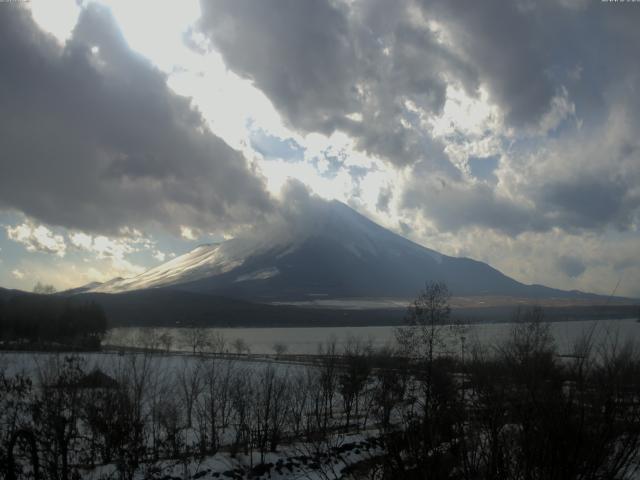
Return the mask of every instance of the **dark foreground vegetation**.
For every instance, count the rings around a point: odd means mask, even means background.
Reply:
[[[215,355],[169,356],[152,352],[102,357],[99,364],[89,356],[54,356],[29,374],[3,373],[0,377],[0,468],[3,478],[69,480],[91,474],[96,478],[174,478],[165,471],[168,461],[181,466],[179,478],[263,478],[290,473],[292,478],[444,479],[624,479],[636,472],[640,442],[640,357],[635,346],[613,336],[597,342],[587,333],[568,356],[559,356],[539,308],[522,312],[509,338],[495,347],[483,348],[466,339],[464,330],[442,325],[449,315],[446,287],[431,284],[410,309],[409,326],[397,330],[397,345],[379,351],[354,338],[339,352],[335,344],[325,344],[308,365],[259,364]],[[214,454],[236,462],[225,471],[202,467]],[[220,338],[216,350],[226,351]]]
[[[63,347],[67,349],[98,350],[107,329],[107,319],[101,307],[94,302],[74,302],[66,298],[48,294],[30,294],[24,293],[4,299],[0,298],[0,347],[6,349],[37,349],[46,350]]]

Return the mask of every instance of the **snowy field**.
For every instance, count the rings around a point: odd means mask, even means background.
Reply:
[[[130,365],[133,358],[140,362],[146,360],[152,363],[154,370],[161,371],[168,380],[182,373],[186,367],[190,369],[195,365],[200,364],[207,366],[212,359],[211,357],[197,355],[172,353],[168,354],[158,353],[150,355],[128,353],[123,356],[116,353],[106,352],[104,353],[84,353],[75,355],[81,358],[86,370],[91,371],[98,369],[112,375],[123,370]],[[0,370],[7,376],[18,374],[25,374],[36,378],[39,372],[45,370],[56,362],[60,362],[70,354],[66,352],[55,353],[47,352],[40,352],[0,351]],[[262,369],[267,365],[273,365],[285,376],[299,371],[301,367],[295,364],[291,365],[262,358],[252,360],[245,358],[234,360],[215,358],[216,365],[226,365],[230,363],[232,367],[255,371]]]
[[[359,433],[336,433],[314,443],[283,441],[291,432],[286,430],[278,434],[283,436],[277,452],[261,451],[254,445],[243,447],[233,454],[233,442],[247,442],[238,438],[238,423],[251,425],[253,441],[269,421],[283,422],[280,428],[285,429],[285,410],[297,404],[310,409],[311,391],[307,399],[306,382],[311,381],[306,367],[274,363],[266,359],[260,361],[223,359],[183,354],[88,353],[79,356],[83,371],[90,372],[97,368],[120,381],[127,388],[141,386],[139,403],[145,424],[144,445],[147,450],[157,449],[162,452],[155,461],[147,459],[134,469],[133,480],[150,479],[247,478],[263,479],[308,478],[336,478],[357,465],[381,454],[379,441],[371,436],[378,433],[375,428],[364,429]],[[7,378],[17,374],[27,375],[38,385],[42,378],[65,369],[68,353],[5,352],[0,354],[0,369]],[[111,461],[89,468],[83,466],[82,456],[89,446],[82,440],[74,441],[71,455],[76,477],[89,480],[101,480],[121,478],[118,461]],[[217,454],[199,454],[208,415],[215,394],[215,415],[219,425]],[[333,421],[342,420],[336,400]],[[90,433],[84,425],[76,440]],[[193,426],[183,418],[188,410]],[[101,390],[92,393],[99,403]],[[281,388],[286,388],[286,395],[278,395],[277,391]],[[61,415],[69,413],[72,406],[67,405]],[[275,377],[270,377],[268,371],[275,367]],[[180,454],[171,454],[173,448],[179,448]],[[22,465],[28,465],[24,457],[19,459]],[[176,413],[174,425],[171,411]],[[0,421],[6,412],[0,412]],[[236,408],[247,415],[235,412]],[[271,378],[276,381],[265,384]]]
[[[171,479],[221,479],[228,478],[264,480],[292,479],[321,480],[327,479],[350,478],[341,476],[361,463],[379,456],[382,452],[375,439],[362,434],[338,435],[327,446],[334,455],[323,455],[313,451],[319,446],[300,443],[286,446],[276,453],[267,453],[261,461],[260,455],[256,453],[245,455],[241,453],[233,457],[226,452],[220,452],[212,456],[199,457],[188,457],[181,460],[166,460],[155,463],[152,468],[140,472],[133,478],[166,480]],[[82,472],[82,479],[87,480],[101,480],[118,478],[118,472],[115,465],[109,464]]]

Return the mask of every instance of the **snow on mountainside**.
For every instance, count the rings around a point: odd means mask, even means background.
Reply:
[[[242,265],[250,255],[261,252],[265,245],[254,241],[239,239],[233,239],[222,243],[201,245],[189,252],[151,269],[135,277],[126,279],[119,279],[101,285],[91,290],[95,292],[112,293],[168,286],[197,280],[226,273]]]
[[[311,215],[305,215],[292,222],[290,230],[274,228],[261,234],[232,239],[218,244],[205,245],[130,279],[117,279],[98,286],[90,291],[112,293],[163,287],[269,301],[300,299],[322,296],[330,298],[381,296],[413,297],[426,281],[445,281],[455,295],[519,295],[523,296],[562,295],[567,293],[543,287],[523,285],[483,263],[464,258],[449,257],[414,243],[376,224],[344,204],[335,201],[319,203]]]
[[[342,203],[335,201],[326,204],[317,217],[307,221],[305,227],[295,234],[267,232],[261,237],[250,236],[245,238],[235,238],[221,243],[200,245],[193,250],[147,271],[135,277],[125,279],[119,278],[96,286],[87,290],[93,292],[114,293],[184,284],[229,273],[245,265],[251,259],[269,252],[274,252],[273,258],[275,262],[297,251],[304,242],[311,238],[320,238],[329,243],[339,243],[357,258],[369,258],[387,254],[402,256],[408,250],[418,249],[427,253],[435,260],[440,263],[442,256],[436,252],[417,245],[404,239],[401,245],[397,245],[391,240],[402,238],[372,222]],[[243,271],[230,281],[235,283],[252,280],[265,280],[280,274],[279,270],[274,264],[253,270]]]

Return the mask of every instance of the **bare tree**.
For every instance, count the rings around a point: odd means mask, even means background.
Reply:
[[[230,392],[233,373],[233,362],[228,360],[222,361],[211,358],[203,367],[203,380],[201,400],[198,404],[199,414],[204,430],[204,438],[208,441],[204,448],[207,452],[215,454],[220,447],[220,436],[228,426],[230,407]]]
[[[31,378],[25,374],[16,374],[12,376],[6,376],[2,368],[0,368],[0,478],[3,474],[8,480],[14,480],[17,476],[16,471],[20,471],[22,462],[30,462],[34,474],[38,474],[39,461],[30,405],[35,391]],[[18,440],[28,438],[30,455],[21,455],[21,444]]]
[[[202,388],[202,371],[203,365],[201,361],[194,361],[188,358],[183,358],[182,364],[177,376],[177,382],[179,386],[183,402],[186,425],[187,428],[191,428],[192,424],[194,407]]]
[[[143,328],[138,332],[137,339],[136,343],[145,349],[152,350],[158,350],[161,344],[161,335],[158,329],[154,328]]]
[[[630,478],[636,469],[640,436],[640,404],[637,400],[639,391],[637,379],[640,371],[640,360],[634,347],[613,337],[598,348],[594,347],[591,332],[577,342],[568,358],[559,359],[549,326],[543,322],[543,312],[538,308],[518,310],[517,316],[522,322],[515,325],[509,337],[492,353],[475,348],[469,366],[467,412],[473,412],[460,423],[460,440],[458,447],[465,478],[528,478],[532,479],[565,478],[569,479]]]
[[[205,328],[193,326],[195,327],[189,327],[182,330],[182,336],[183,342],[192,352],[192,354],[201,353],[205,351],[210,346],[208,330]]]
[[[374,376],[375,380],[374,395],[375,414],[381,423],[384,431],[388,431],[391,426],[392,414],[397,405],[404,399],[405,394],[409,380],[409,376],[404,364],[399,358],[395,358],[392,351],[385,349],[377,353],[375,360],[375,365]]]
[[[34,287],[33,292],[37,294],[47,294],[45,295],[53,294],[57,292],[56,288],[52,285],[48,284],[45,284],[39,281],[38,281]]]
[[[145,410],[149,412],[145,419],[148,439],[151,448],[153,460],[158,460],[161,449],[166,448],[166,428],[168,424],[167,419],[163,416],[168,411],[165,404],[165,399],[177,400],[176,375],[176,370],[168,368],[164,365],[165,361],[170,361],[165,358],[156,358],[152,366],[149,370],[145,393],[147,398]]]
[[[407,409],[403,414],[403,440],[410,448],[402,453],[394,441],[387,442],[386,448],[390,451],[390,464],[401,470],[393,472],[395,476],[403,475],[408,471],[413,471],[424,477],[433,478],[446,478],[447,472],[443,467],[443,459],[446,453],[440,449],[440,445],[453,442],[453,421],[459,405],[452,369],[448,367],[444,356],[439,357],[436,366],[436,352],[443,349],[448,333],[445,328],[450,315],[450,292],[444,283],[435,282],[426,284],[424,289],[408,308],[406,320],[409,325],[396,329],[396,338],[403,355],[409,359],[415,381],[409,384]]]
[[[173,341],[173,336],[170,330],[166,329],[159,337],[159,341],[162,346],[166,352],[170,352]]]
[[[351,338],[346,344],[343,359],[344,364],[338,376],[338,388],[342,398],[345,416],[345,429],[349,428],[352,414],[355,409],[355,415],[357,419],[360,400],[360,394],[364,389],[371,373],[371,365],[370,350],[364,346],[361,342]]]
[[[321,344],[318,347],[318,355],[319,359],[317,369],[317,387],[314,393],[316,394],[314,410],[314,414],[316,421],[316,431],[324,435],[328,431],[329,421],[333,416],[334,398],[337,390],[338,380],[338,367],[337,342],[335,338],[330,338],[325,345]]]
[[[155,407],[154,415],[159,427],[162,439],[162,443],[165,448],[167,454],[173,458],[178,458],[185,444],[182,433],[181,408],[176,399],[171,396],[166,396],[158,401]]]
[[[249,455],[250,451],[252,447],[251,436],[253,421],[251,408],[254,389],[253,388],[253,379],[250,370],[244,369],[236,370],[231,384],[230,397],[233,410],[233,424],[235,428],[235,438],[230,448],[231,456],[234,456],[242,449],[245,455]]]
[[[242,338],[236,338],[232,343],[231,345],[237,355],[240,355],[244,353],[250,353],[250,348],[247,342]]]
[[[288,395],[288,384],[285,377],[279,375],[273,365],[268,365],[258,373],[255,389],[255,397],[253,408],[255,419],[253,436],[256,441],[261,457],[261,462],[264,462],[264,455],[267,450],[275,451],[282,437],[285,422],[288,416],[288,410],[290,406]]]
[[[311,386],[313,377],[308,374],[306,369],[292,372],[291,377],[291,383],[296,388],[291,388],[290,393],[291,396],[290,401],[289,416],[290,418],[289,423],[294,437],[299,438],[301,437],[305,423],[310,407],[310,401],[309,401]]]
[[[287,352],[288,348],[288,346],[283,342],[277,342],[273,344],[272,348],[277,357],[279,357],[283,355]]]
[[[71,469],[70,461],[82,446],[80,439],[79,424],[81,413],[83,391],[80,387],[80,382],[84,375],[84,362],[82,358],[77,356],[55,356],[49,358],[46,365],[39,370],[40,382],[40,392],[35,400],[33,408],[33,418],[37,431],[37,435],[41,441],[40,448],[44,455],[43,462],[47,474],[54,478],[65,480],[70,479]]]
[[[436,347],[442,346],[444,342],[444,333],[443,328],[449,319],[451,310],[449,304],[451,295],[445,283],[436,282],[426,284],[424,288],[408,308],[406,318],[407,326],[397,328],[395,332],[397,341],[404,353],[410,356],[426,359],[428,364],[432,364]]]
[[[420,371],[424,412],[426,417],[433,414],[435,395],[434,387],[437,379],[434,374],[434,356],[437,348],[442,348],[445,343],[446,335],[445,326],[449,318],[451,310],[449,304],[451,295],[446,285],[440,282],[426,283],[424,289],[408,308],[406,320],[409,326],[396,328],[396,338],[402,352],[406,355],[418,361],[418,367]]]
[[[216,330],[209,332],[209,337],[208,341],[211,352],[218,354],[224,353],[227,345],[227,341],[225,337],[222,332]]]
[[[122,439],[118,446],[117,459],[117,466],[122,478],[126,480],[131,480],[145,458],[149,429],[149,422],[152,410],[150,407],[156,398],[157,391],[152,387],[158,374],[156,359],[146,353],[142,355],[126,355],[122,361],[113,366],[114,370],[113,375],[120,385],[121,401],[113,407],[119,409],[117,414],[123,425],[118,426],[122,432]]]

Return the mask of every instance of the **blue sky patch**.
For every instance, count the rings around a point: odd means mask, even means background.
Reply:
[[[262,155],[267,160],[281,159],[286,161],[297,162],[304,160],[304,148],[291,138],[284,139],[271,135],[262,129],[252,129],[250,132],[250,140],[251,146],[254,150]]]
[[[493,156],[483,157],[478,157],[470,156],[468,162],[470,171],[473,176],[478,179],[494,183],[497,179],[494,173],[499,164],[499,158],[498,154]]]

